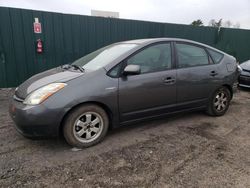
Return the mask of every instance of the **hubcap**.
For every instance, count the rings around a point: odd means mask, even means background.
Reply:
[[[75,122],[73,127],[73,131],[75,138],[79,141],[83,143],[88,143],[93,141],[99,137],[102,131],[103,127],[103,120],[101,116],[98,113],[94,112],[86,112],[78,117]]]
[[[214,101],[214,106],[217,111],[220,112],[226,109],[226,108],[228,104],[228,98],[226,94],[222,91],[218,93],[217,94]]]

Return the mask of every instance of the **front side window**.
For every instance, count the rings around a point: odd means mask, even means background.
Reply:
[[[205,50],[205,49],[193,45],[178,43],[177,42],[176,47],[178,59],[178,67],[180,68],[191,67],[195,66],[208,65],[209,63],[208,55],[207,54]]]
[[[144,49],[138,53],[131,57],[127,60],[127,64],[130,65],[128,64],[140,65],[141,69],[141,73],[145,73],[152,72],[161,71],[172,68],[171,67],[171,48],[170,43],[166,43],[162,44],[158,44],[148,47],[145,49]]]

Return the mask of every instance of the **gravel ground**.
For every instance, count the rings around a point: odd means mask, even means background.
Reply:
[[[210,117],[201,112],[197,112],[178,115],[155,121],[151,121],[129,126],[123,127],[110,131],[105,140],[101,143],[93,147],[81,150],[68,146],[63,139],[30,140],[23,137],[16,132],[7,111],[9,90],[0,90],[0,187],[7,187],[129,187],[228,187],[250,187],[250,91],[242,90],[236,94],[226,115],[222,117]]]

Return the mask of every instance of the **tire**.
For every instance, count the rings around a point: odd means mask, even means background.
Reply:
[[[208,115],[215,116],[220,116],[224,115],[227,111],[228,110],[231,99],[231,94],[228,88],[224,87],[220,87],[222,88],[217,89],[212,96],[209,101],[207,111],[206,111]]]
[[[64,137],[68,143],[69,144],[75,147],[81,148],[93,146],[103,140],[108,130],[109,124],[109,119],[107,114],[101,107],[94,105],[83,105],[79,107],[78,107],[68,114],[64,122],[63,127],[63,133]]]

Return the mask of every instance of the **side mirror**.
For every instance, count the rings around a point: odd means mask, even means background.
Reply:
[[[127,65],[124,70],[123,73],[123,75],[137,75],[141,73],[141,69],[139,65],[134,65],[130,64],[132,65]]]

